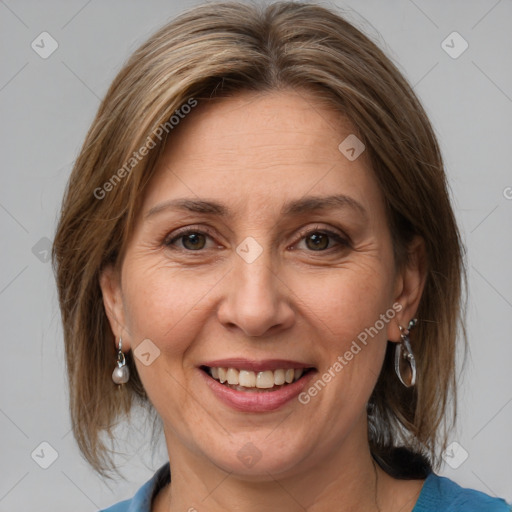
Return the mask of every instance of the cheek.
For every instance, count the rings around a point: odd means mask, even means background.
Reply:
[[[294,286],[294,291],[298,297],[303,298],[303,314],[309,318],[310,334],[322,355],[321,359],[324,366],[320,369],[319,378],[333,383],[328,385],[332,392],[331,398],[337,402],[337,409],[346,413],[347,407],[360,408],[368,398],[374,386],[382,364],[387,344],[387,327],[397,314],[393,308],[392,283],[392,273],[384,263],[378,264],[369,262],[365,264],[361,261],[327,274],[321,280],[317,277],[313,280],[303,279]],[[347,403],[347,395],[352,397]]]
[[[313,275],[309,277],[301,277],[295,281],[293,288],[294,294],[305,307],[304,314],[311,317],[311,312],[320,322],[320,326],[334,337],[338,336],[343,340],[357,336],[359,332],[372,325],[378,320],[380,315],[391,307],[393,298],[392,279],[392,273],[384,263],[377,263],[373,261],[355,261],[348,264],[343,268],[333,269],[322,275]]]
[[[191,411],[186,419],[192,421],[196,414],[193,408],[194,401],[187,390],[188,366],[185,361],[187,353],[205,321],[204,306],[208,293],[219,279],[214,276],[204,275],[197,271],[182,271],[169,267],[163,258],[153,264],[149,256],[145,260],[134,258],[126,261],[123,271],[125,277],[123,285],[127,329],[131,339],[131,348],[135,355],[135,364],[143,385],[151,401],[161,416],[166,418],[179,417],[184,409]],[[147,351],[151,352],[151,357],[158,356],[148,364],[136,355]],[[144,340],[149,340],[155,345],[155,349]]]
[[[198,269],[186,270],[178,270],[168,265],[160,258],[159,262],[150,266],[147,261],[132,260],[126,263],[125,282],[123,283],[126,327],[132,338],[133,348],[144,339],[149,338],[162,350],[176,355],[183,351],[186,343],[194,333],[194,329],[199,330],[201,326],[199,319],[205,303],[205,298],[219,280],[217,273],[206,273]]]

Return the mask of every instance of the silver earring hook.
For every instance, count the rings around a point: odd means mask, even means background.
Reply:
[[[122,350],[122,338],[120,335],[119,341],[117,359],[117,364],[119,368],[123,367],[125,364],[125,358],[124,354]]]

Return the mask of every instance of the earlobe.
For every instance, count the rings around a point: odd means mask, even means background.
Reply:
[[[419,236],[415,236],[408,248],[408,255],[407,260],[398,274],[395,301],[401,305],[401,309],[396,318],[397,321],[390,324],[388,335],[388,340],[398,342],[401,340],[399,326],[407,327],[410,320],[415,317],[418,309],[423,292],[425,284],[427,272],[427,262],[425,246],[423,238]]]
[[[104,308],[110,324],[114,336],[117,340],[121,335],[123,338],[123,351],[129,350],[130,346],[129,338],[126,334],[124,311],[121,289],[121,284],[119,272],[112,264],[102,269],[99,281],[102,292]]]

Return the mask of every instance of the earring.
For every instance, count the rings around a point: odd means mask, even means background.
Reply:
[[[401,333],[401,342],[396,345],[395,350],[395,371],[399,379],[404,386],[408,388],[413,387],[416,382],[416,362],[411,348],[409,334],[410,330],[416,326],[417,322],[416,317],[409,322],[408,328],[405,328],[400,325],[399,326]],[[404,379],[402,372],[405,373],[404,362],[408,364],[409,368],[407,370],[408,379]]]
[[[122,339],[120,336],[117,357],[117,367],[113,371],[112,375],[112,379],[115,384],[124,384],[128,382],[130,375],[129,369],[126,365],[125,357],[122,348]]]

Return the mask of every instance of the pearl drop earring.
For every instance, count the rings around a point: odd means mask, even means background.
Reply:
[[[130,375],[129,369],[126,365],[125,357],[122,348],[122,339],[120,336],[117,358],[117,365],[112,374],[112,379],[115,384],[124,384],[128,382]]]

